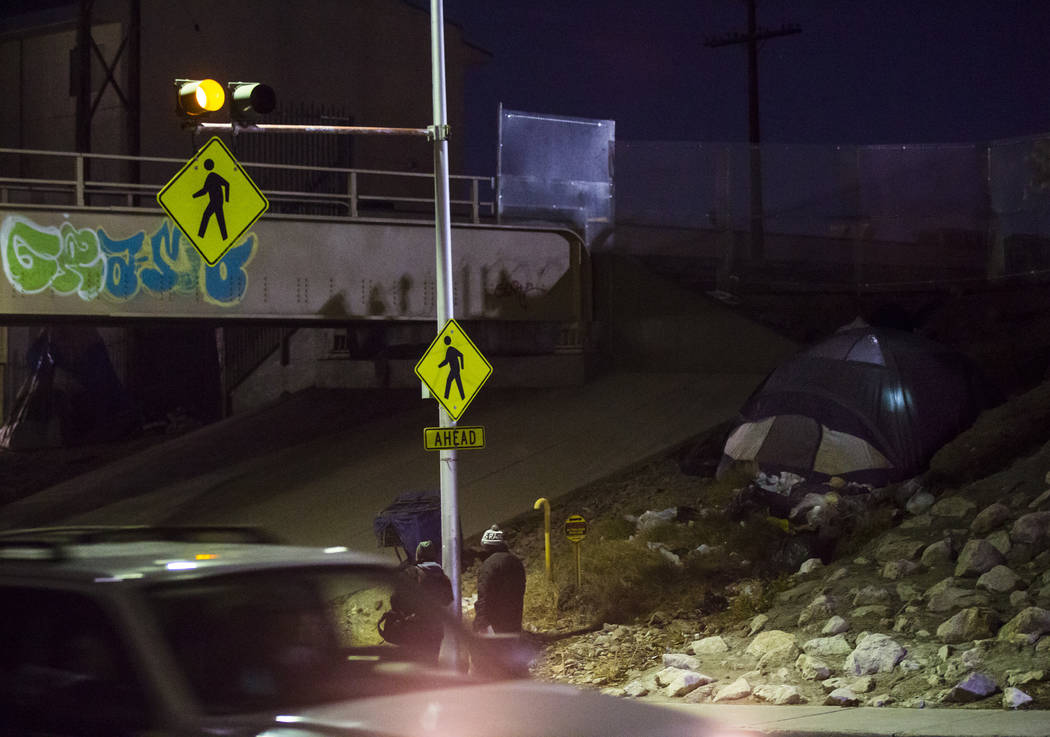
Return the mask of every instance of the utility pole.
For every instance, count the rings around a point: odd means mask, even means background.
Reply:
[[[801,33],[801,27],[796,24],[784,24],[778,29],[759,28],[757,24],[756,0],[746,0],[748,12],[748,27],[746,33],[736,31],[707,39],[704,45],[710,48],[747,43],[750,167],[750,230],[751,238],[750,259],[759,262],[764,256],[764,219],[759,102],[758,63],[758,42],[774,38]]]

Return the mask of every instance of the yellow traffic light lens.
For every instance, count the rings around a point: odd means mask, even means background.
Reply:
[[[205,79],[200,81],[197,90],[197,99],[200,101],[202,97],[202,91],[204,100],[200,104],[205,111],[211,112],[221,109],[225,101],[225,92],[222,86],[217,81],[210,79]]]
[[[209,79],[189,80],[182,83],[179,88],[179,106],[182,112],[188,115],[196,116],[221,109],[225,102],[225,90],[217,81]]]

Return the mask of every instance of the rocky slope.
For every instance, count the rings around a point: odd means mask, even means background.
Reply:
[[[1050,443],[1043,445],[1045,420],[1050,414],[1047,384],[988,413],[933,460],[930,474],[895,488],[873,491],[871,503],[892,505],[894,522],[856,550],[824,563],[813,557],[786,576],[742,579],[725,586],[723,612],[714,616],[697,610],[658,611],[629,624],[605,624],[598,630],[549,642],[532,668],[537,677],[601,689],[628,697],[750,703],[817,704],[917,707],[1050,708],[1050,472]],[[664,464],[664,479],[650,475],[645,483],[665,486],[684,483],[675,464]],[[1021,425],[1031,428],[1004,448],[1001,436],[1015,434]],[[974,481],[976,458],[989,473]]]

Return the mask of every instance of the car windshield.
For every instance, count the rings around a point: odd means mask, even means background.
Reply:
[[[391,598],[400,579],[381,569],[317,567],[248,573],[169,583],[150,589],[147,595],[174,659],[206,713],[223,714],[280,709],[354,698],[388,689],[401,690],[414,687],[405,677],[406,669],[383,668],[386,663],[406,661],[406,650],[385,643],[378,630],[379,619],[391,608]]]

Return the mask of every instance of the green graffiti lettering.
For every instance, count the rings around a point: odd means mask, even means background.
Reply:
[[[30,294],[39,293],[48,287],[58,270],[56,258],[61,249],[61,239],[57,228],[40,228],[30,221],[21,217],[14,216],[6,218],[0,231],[4,272],[12,286],[20,292]]]
[[[92,231],[85,229],[78,230],[66,222],[60,229],[62,247],[56,258],[58,270],[51,282],[52,289],[61,294],[71,294],[75,292],[83,299],[89,301],[97,297],[102,288],[105,269],[105,261],[100,248],[97,235]]]
[[[78,229],[66,222],[60,228],[39,226],[25,218],[13,216],[6,219],[0,229],[0,243],[5,274],[12,285],[21,292],[29,294],[39,293],[49,286],[57,293],[65,295],[74,293],[88,301],[95,299],[101,291],[105,272],[105,262],[95,233],[86,229]]]

